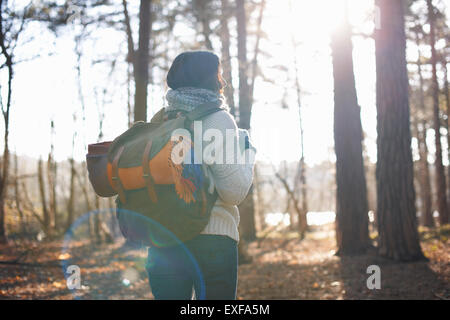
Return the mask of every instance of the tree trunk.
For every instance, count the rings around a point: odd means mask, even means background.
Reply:
[[[209,24],[209,20],[208,20],[205,18],[203,18],[202,21],[202,27],[204,38],[205,46],[207,50],[213,51],[213,48],[212,43],[210,39],[211,33],[210,25]]]
[[[96,194],[95,197],[95,208],[96,210],[93,216],[94,228],[94,239],[96,244],[99,244],[103,242],[103,240],[101,226],[102,223],[100,215],[100,199]]]
[[[307,218],[308,207],[307,194],[306,167],[305,161],[303,119],[302,114],[301,91],[299,76],[298,64],[297,57],[297,45],[294,34],[291,34],[293,49],[294,47],[294,58],[295,84],[299,118],[300,140],[300,144],[301,150],[300,159],[298,167],[298,173],[296,178],[294,190],[297,190],[296,186],[300,183],[301,207],[301,211],[298,216],[298,231],[302,237],[308,229]],[[292,9],[290,1],[290,7]]]
[[[257,75],[258,71],[258,61],[260,42],[262,34],[262,23],[266,4],[266,0],[261,0],[259,11],[258,19],[256,24],[257,26],[256,34],[256,38],[254,50],[254,55],[251,64],[251,79],[249,92],[250,98],[250,112],[252,106],[254,102],[254,89]]]
[[[238,36],[238,55],[239,77],[239,127],[249,130],[250,128],[251,106],[250,87],[248,81],[248,72],[247,49],[247,24],[245,6],[245,0],[237,0],[236,3],[237,32]]]
[[[127,71],[127,107],[128,125],[129,129],[133,123],[133,110],[131,100],[131,87],[132,77],[134,77],[135,53],[134,43],[133,36],[130,19],[127,6],[127,0],[122,0],[123,9],[124,13],[124,22],[127,38],[128,52],[126,61],[128,62]]]
[[[255,211],[254,209],[253,192],[253,185],[252,185],[246,197],[243,202],[239,206],[240,216],[241,238],[247,241],[252,241],[256,239],[256,234],[255,219],[254,215]]]
[[[210,21],[210,12],[211,8],[209,8],[210,0],[193,0],[193,9],[194,15],[197,21],[201,24],[202,30],[202,34],[204,38],[204,45],[207,50],[213,50],[212,42],[210,38],[211,34]]]
[[[74,208],[75,186],[75,179],[76,175],[75,164],[73,157],[69,159],[70,165],[70,181],[69,194],[69,198],[67,204],[67,210],[68,214],[67,217],[66,228],[69,229],[74,221]]]
[[[431,0],[427,0],[428,15],[430,27],[430,33],[429,35],[431,51],[432,77],[432,88],[433,108],[434,114],[433,114],[435,137],[435,149],[436,147],[435,161],[437,197],[437,205],[439,213],[439,220],[441,225],[448,223],[448,207],[446,195],[446,183],[444,169],[442,161],[442,152],[440,128],[439,99],[439,87],[437,77],[437,58],[435,46],[435,15],[433,6]]]
[[[17,153],[15,153],[14,156],[14,176],[15,174],[14,181],[14,193],[16,208],[17,212],[19,216],[20,232],[21,232],[23,236],[26,232],[26,228],[25,224],[23,211],[22,209],[20,195],[19,178],[18,157]]]
[[[404,24],[403,1],[375,0],[380,12],[380,26],[375,31],[376,64],[377,134],[377,166],[376,170],[377,190],[377,211],[379,239],[378,246],[379,254],[391,259],[405,261],[424,259],[419,242],[415,204],[415,194],[413,182],[413,166],[411,148],[410,116],[408,92],[408,81],[405,56],[406,42]]]
[[[287,178],[282,177],[275,169],[275,177],[279,179],[279,180],[282,184],[287,194],[288,200],[288,204],[292,204],[293,208],[296,212],[299,221],[298,222],[298,230],[300,238],[300,239],[304,239],[306,231],[306,214],[304,214],[304,211],[302,207],[301,209],[299,198],[298,200],[297,194],[295,188],[291,188],[288,183],[286,179]],[[303,217],[305,219],[302,221]]]
[[[224,88],[224,92],[231,114],[235,116],[235,111],[234,90],[232,80],[232,72],[230,50],[230,36],[228,24],[231,9],[228,0],[221,0],[221,23],[220,36],[222,47],[222,56],[221,63],[223,71],[223,75],[224,79],[227,83],[226,87]]]
[[[352,54],[351,31],[347,19],[332,38],[332,51],[334,86],[334,134],[336,158],[336,182],[337,186],[336,199],[336,237],[338,249],[337,255],[351,255],[364,253],[369,246],[368,227],[368,210],[366,184],[363,158],[362,153],[362,130],[360,116],[360,108],[358,104],[354,78]]]
[[[426,141],[427,127],[425,116],[426,110],[424,92],[424,82],[422,72],[421,57],[420,50],[418,53],[418,58],[417,62],[419,79],[419,104],[421,111],[421,131],[418,127],[417,132],[418,145],[420,160],[420,185],[422,204],[422,225],[429,227],[433,227],[434,223],[432,207],[432,198],[429,166],[428,161],[428,149]],[[416,34],[417,44],[419,38]]]
[[[38,179],[39,191],[41,202],[42,211],[44,231],[47,237],[51,237],[51,220],[50,213],[47,206],[47,198],[45,190],[46,186],[45,185],[42,159],[39,159],[38,164]]]
[[[132,74],[133,74],[132,70],[132,65],[128,63],[127,70],[127,120],[128,128],[131,128],[133,124],[133,114],[132,99],[131,87],[132,85]]]
[[[50,150],[48,157],[47,164],[47,177],[49,192],[49,206],[50,226],[52,229],[56,229],[57,223],[57,209],[56,192],[57,170],[57,165],[54,159],[54,145],[53,138],[55,133],[54,130],[54,123],[52,119],[51,124],[51,136],[52,138]]]
[[[298,220],[298,231],[302,238],[303,238],[305,234],[308,230],[307,215],[308,210],[307,193],[306,174],[305,172],[306,168],[305,163],[303,155],[300,161],[300,183],[301,205],[301,211],[299,212],[297,220]]]
[[[110,217],[110,226],[112,239],[115,239],[117,234],[120,234],[120,230],[118,231],[119,228],[117,223],[116,210],[116,206],[112,197],[108,198],[108,206]]]
[[[417,134],[419,154],[420,159],[419,160],[420,167],[419,173],[420,189],[421,193],[422,215],[422,224],[427,227],[433,227],[434,225],[433,215],[432,208],[432,201],[431,188],[429,167],[428,160],[428,148],[426,142],[426,121],[422,121],[421,125],[421,129],[419,129],[417,124]]]
[[[258,165],[256,164],[255,163],[254,174],[254,184],[253,184],[255,188],[257,201],[256,206],[257,209],[255,210],[257,214],[258,219],[259,229],[258,231],[263,231],[266,227],[267,226],[265,220],[264,204],[262,188],[261,189],[262,182],[259,173]],[[256,226],[256,222],[255,220],[255,224]]]
[[[10,73],[10,79],[8,84],[9,90],[8,94],[7,109],[6,113],[4,113],[4,123],[5,127],[4,142],[4,147],[3,152],[1,173],[0,180],[0,243],[4,244],[8,242],[7,234],[6,229],[6,205],[5,201],[6,195],[6,188],[8,183],[9,173],[9,160],[10,156],[9,147],[9,114],[10,102],[11,90],[12,70],[11,66]]]
[[[4,64],[8,71],[8,76],[7,93],[6,104],[2,104],[2,111],[4,122],[4,140],[3,155],[1,164],[0,181],[0,243],[4,244],[8,242],[6,228],[6,205],[5,201],[7,184],[8,184],[10,155],[9,148],[9,119],[12,94],[13,62],[12,55],[8,51],[8,45],[5,38],[8,31],[4,29],[3,18],[3,14],[4,6],[6,6],[6,1],[4,2],[0,0],[0,41],[1,53],[5,59]]]
[[[5,201],[6,195],[6,187],[8,183],[9,173],[9,158],[10,156],[9,152],[8,137],[9,133],[8,131],[9,121],[5,120],[6,130],[5,128],[4,142],[4,146],[2,162],[2,170],[0,178],[0,243],[4,244],[8,242],[7,234],[6,229],[6,205]]]
[[[238,49],[239,71],[239,127],[245,129],[250,129],[251,106],[250,87],[248,83],[247,42],[247,34],[245,5],[244,0],[236,0],[236,7],[237,28],[238,38]],[[239,207],[241,215],[241,225],[242,239],[250,241],[256,239],[255,219],[254,214],[253,185],[249,191],[244,201],[240,205]]]
[[[78,182],[78,184],[81,190],[85,200],[85,206],[86,204],[85,210],[88,214],[88,230],[89,236],[92,241],[95,241],[96,236],[95,229],[95,215],[96,215],[93,211],[95,207],[95,198],[94,200],[94,204],[92,203],[90,195],[88,181],[86,177],[86,170],[87,169],[83,168],[81,173],[75,175]]]
[[[447,130],[447,150],[448,154],[447,155],[449,163],[447,167],[447,204],[450,205],[450,97],[449,92],[448,71],[446,57],[444,54],[442,62],[442,66],[444,70],[444,95],[446,99],[446,106],[447,120],[446,124]],[[450,215],[448,218],[450,223]]]
[[[150,36],[152,25],[151,8],[152,0],[141,0],[140,4],[139,21],[139,46],[135,56],[134,65],[135,91],[134,121],[147,121],[147,98],[148,92],[149,70],[149,63],[150,57],[149,52]]]

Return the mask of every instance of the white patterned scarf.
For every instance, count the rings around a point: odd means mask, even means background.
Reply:
[[[169,89],[166,94],[166,98],[168,105],[166,108],[166,112],[177,111],[184,111],[189,112],[193,110],[200,105],[208,102],[215,103],[220,103],[223,107],[227,108],[224,96],[221,93],[206,89],[201,88],[187,87],[183,87],[176,89]]]

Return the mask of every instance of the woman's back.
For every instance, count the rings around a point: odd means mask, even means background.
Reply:
[[[238,129],[233,116],[227,111],[223,110],[212,113],[193,124],[194,134],[194,155],[198,160],[196,132],[202,140],[202,167],[210,183],[208,192],[217,191],[218,197],[212,209],[209,221],[201,234],[179,246],[163,248],[150,247],[147,268],[153,295],[158,299],[190,299],[194,288],[197,299],[236,299],[238,259],[237,252],[239,216],[238,205],[246,196],[253,180],[254,149],[248,141],[248,131]],[[183,52],[174,61],[167,76],[168,91],[166,97],[168,105],[165,110],[171,115],[190,112],[201,105],[221,105],[227,110],[226,104],[222,92],[225,84],[220,75],[221,68],[219,58],[211,52]],[[248,160],[242,161],[241,153]],[[191,257],[195,260],[193,264]]]

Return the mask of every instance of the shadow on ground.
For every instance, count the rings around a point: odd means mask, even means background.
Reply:
[[[340,258],[335,255],[335,245],[333,225],[328,225],[312,230],[303,241],[285,232],[274,235],[249,244],[248,250],[253,259],[252,263],[241,265],[239,269],[238,298],[243,299],[450,299],[450,247],[447,234],[433,234],[423,237],[422,248],[430,262],[397,263],[378,257],[373,251],[361,256]],[[153,299],[145,269],[146,249],[124,248],[123,241],[96,246],[86,241],[74,241],[69,251],[64,253],[61,241],[38,243],[28,243],[0,248],[0,299]],[[70,263],[79,265],[81,270],[82,288],[75,295],[67,289],[62,266],[62,262],[68,259]],[[368,277],[367,270],[368,265],[378,265],[381,269],[381,290],[368,290],[366,283]]]

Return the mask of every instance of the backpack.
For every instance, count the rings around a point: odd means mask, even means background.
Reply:
[[[147,246],[169,246],[192,239],[202,231],[209,221],[211,210],[218,196],[216,191],[208,192],[208,182],[203,165],[184,161],[180,163],[173,160],[172,153],[174,147],[180,144],[181,156],[190,149],[191,160],[194,159],[194,142],[183,136],[174,141],[171,134],[178,129],[186,129],[192,134],[193,121],[199,120],[210,114],[223,110],[222,106],[209,104],[200,105],[191,112],[178,114],[177,118],[167,117],[167,113],[163,107],[148,123],[138,121],[129,129],[112,141],[89,145],[87,157],[87,164],[90,181],[99,196],[108,197],[119,194],[116,200],[117,208],[116,212],[121,232],[127,240]]]

